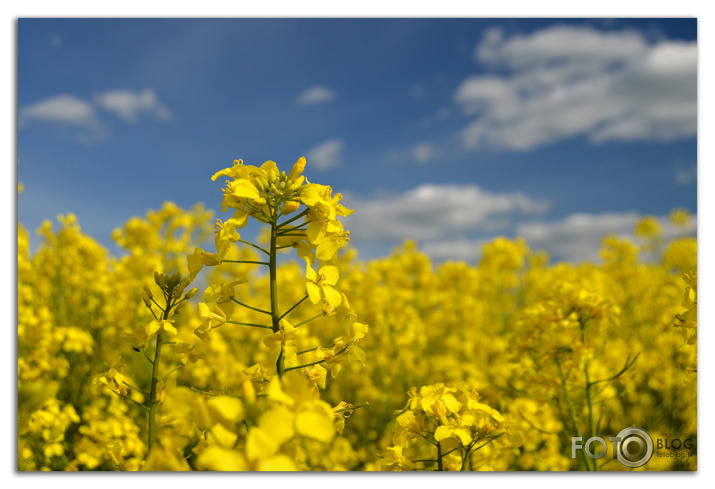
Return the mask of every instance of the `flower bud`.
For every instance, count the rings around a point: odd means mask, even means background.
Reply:
[[[483,438],[491,431],[493,427],[491,423],[486,423],[479,431],[477,435],[477,439]]]
[[[198,291],[199,290],[198,287],[195,287],[186,293],[185,298],[187,300],[191,299]]]
[[[255,398],[256,392],[252,381],[246,380],[243,384],[242,388],[243,392],[243,399],[245,403],[252,404],[255,402]]]
[[[156,270],[154,273],[154,278],[156,283],[159,287],[163,289],[164,288],[166,283],[164,274],[159,274]]]
[[[303,183],[306,177],[302,176],[301,176],[296,179],[296,180],[292,182],[288,188],[288,192],[292,192],[299,188]]]
[[[283,215],[287,215],[295,211],[300,207],[300,202],[290,201],[288,202],[287,202],[281,207],[281,211]]]
[[[177,298],[181,296],[182,295],[187,284],[182,281],[177,289],[174,291],[173,296],[173,297]]]
[[[305,157],[300,157],[297,161],[292,168],[287,178],[288,182],[295,181],[303,173],[306,163]]]
[[[142,293],[142,298],[145,304],[148,308],[151,308],[151,301],[152,295],[148,288],[146,287],[145,287]]]

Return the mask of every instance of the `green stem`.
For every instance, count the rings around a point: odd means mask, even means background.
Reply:
[[[268,311],[251,306],[241,302],[234,298],[231,298],[231,300],[242,306],[255,311],[260,312],[267,315],[272,315],[272,313]]]
[[[272,329],[272,327],[270,326],[263,325],[254,323],[238,322],[237,321],[227,320],[226,323],[241,325],[243,325],[253,327],[263,328],[268,329]]]
[[[280,331],[280,318],[278,310],[277,281],[277,237],[278,203],[277,198],[272,209],[271,230],[269,264],[270,288],[271,305],[272,329],[274,333]],[[282,345],[276,363],[276,367],[279,378],[283,376],[285,372],[285,361],[283,348]]]
[[[306,295],[299,301],[289,309],[282,315],[279,317],[279,321],[285,317],[286,316],[303,302],[307,299],[308,299],[308,295]]]
[[[238,241],[242,243],[246,244],[255,248],[261,251],[267,255],[270,255],[269,251],[266,250],[260,246],[245,240],[239,239]]]
[[[242,260],[231,260],[226,259],[222,260],[223,263],[227,263],[248,264],[254,264],[267,265],[271,265],[269,264],[271,263],[262,261]]]
[[[313,362],[308,364],[297,366],[286,368],[284,368],[284,371],[288,371],[302,368],[315,365],[320,364],[325,362],[325,360],[321,360],[319,361]]]
[[[444,471],[442,459],[443,456],[441,450],[441,445],[438,441],[436,445],[437,447],[437,460],[438,466],[437,470],[440,471]]]
[[[134,386],[126,382],[123,382],[124,385],[132,389],[145,395],[148,395],[148,393],[142,390],[141,390]]]
[[[155,354],[153,362],[150,392],[149,399],[149,419],[148,442],[148,449],[150,450],[155,440],[156,434],[156,413],[159,403],[157,399],[158,370],[162,341],[162,334],[160,331],[157,335]],[[168,314],[168,307],[164,314],[165,318]]]
[[[276,228],[279,229],[303,217],[308,214],[309,210],[305,209],[300,213],[292,218],[285,221],[277,225]]]
[[[592,385],[590,381],[588,367],[588,359],[585,363],[584,367],[586,382],[586,392],[589,411],[589,418],[590,436],[592,437],[596,436],[596,429],[595,425],[593,404],[592,395]],[[594,471],[599,471],[598,461],[593,460]]]
[[[334,413],[339,413],[347,411],[352,411],[369,405],[369,402],[365,402],[365,403],[358,405],[355,406],[342,408],[334,411]]]
[[[161,378],[159,381],[163,381],[164,380],[170,375],[177,370],[183,366],[184,365],[180,363],[170,371],[162,377]]]
[[[292,233],[306,231],[309,223],[304,223],[297,226],[278,231],[277,234],[280,236],[288,234],[288,233]]]
[[[557,356],[556,361],[561,379],[566,401],[569,411],[574,430],[577,437],[582,438],[577,422],[573,406],[568,390],[566,383],[566,379],[561,365],[561,360]],[[585,450],[580,450],[581,457],[584,464],[587,470],[590,472],[591,468],[586,457]]]
[[[156,436],[156,414],[159,404],[157,396],[158,373],[160,356],[162,344],[162,332],[160,331],[157,335],[155,352],[152,364],[152,372],[148,406],[149,410],[148,445],[148,451],[150,451]],[[167,320],[171,310],[170,300],[167,297],[167,307],[163,311],[163,320]]]
[[[294,325],[294,328],[296,328],[307,323],[316,319],[320,317],[322,317],[325,315],[322,313],[313,317],[301,322],[296,325]]]

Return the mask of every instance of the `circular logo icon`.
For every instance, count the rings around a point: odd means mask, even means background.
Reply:
[[[640,467],[646,464],[652,457],[654,450],[654,444],[649,434],[644,429],[633,427],[629,427],[621,431],[616,437],[621,439],[617,448],[617,452],[616,456],[620,463],[627,467],[634,468]]]

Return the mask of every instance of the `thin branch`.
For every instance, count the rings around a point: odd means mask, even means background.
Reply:
[[[277,229],[279,229],[307,215],[309,211],[307,208],[300,213],[292,218],[285,221],[277,225]]]
[[[272,327],[270,326],[260,324],[252,323],[240,322],[229,320],[227,320],[226,323],[241,325],[245,325],[246,326],[262,328],[267,329],[271,329],[272,331]]]
[[[160,379],[159,381],[163,381],[164,380],[171,374],[183,366],[184,365],[180,363]]]
[[[320,364],[325,362],[325,360],[322,360],[303,365],[292,367],[286,368],[285,370],[286,372],[291,370],[298,369],[315,365]]]
[[[640,352],[635,355],[635,357],[629,361],[630,357],[627,356],[626,363],[622,369],[616,374],[610,377],[604,379],[600,379],[589,383],[592,386],[601,382],[605,382],[617,379],[619,377],[625,373],[629,369],[633,366],[637,359],[640,354]]]
[[[286,316],[303,302],[310,296],[306,295],[304,297],[289,309],[282,315],[280,316],[278,320],[280,321],[282,319]]]
[[[296,325],[294,325],[294,328],[296,328],[307,323],[316,319],[320,317],[322,317],[325,315],[322,313],[320,314],[319,314]]]
[[[255,248],[259,250],[268,255],[270,255],[270,253],[266,250],[260,246],[255,244],[248,241],[242,239],[237,240],[242,243],[246,244]]]
[[[132,389],[145,395],[149,395],[150,394],[138,388],[134,386],[133,386],[125,381],[123,381],[123,384]]]
[[[143,349],[141,350],[147,360],[153,365],[154,362],[153,361],[147,354],[145,349]]]
[[[225,259],[221,261],[223,262],[221,263],[227,263],[248,264],[255,264],[266,265],[270,265],[270,263],[268,262],[261,261],[241,260],[229,260]]]
[[[272,317],[272,313],[268,311],[251,306],[248,305],[243,303],[232,297],[231,300],[242,306],[252,310],[266,314]]]

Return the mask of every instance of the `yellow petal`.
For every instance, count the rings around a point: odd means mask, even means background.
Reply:
[[[320,293],[320,289],[315,283],[311,282],[306,282],[306,290],[312,303],[317,305],[321,299]]]
[[[257,467],[257,471],[294,471],[298,470],[292,460],[288,456],[284,455],[277,455],[267,459],[259,461]]]
[[[452,436],[453,429],[447,426],[441,425],[442,426],[438,426],[436,430],[435,429],[434,437],[437,442],[441,441],[448,438]]]
[[[221,446],[225,448],[233,448],[238,438],[238,434],[234,433],[222,425],[217,423],[211,428],[209,438],[213,441],[217,442]]]
[[[337,291],[330,286],[322,286],[322,290],[325,296],[326,300],[330,306],[335,307],[339,306],[342,300],[342,295]]]
[[[161,326],[160,322],[158,320],[154,320],[150,322],[145,326],[145,331],[148,336],[152,336],[158,332]]]
[[[335,435],[335,430],[333,420],[333,416],[323,412],[311,411],[305,411],[298,414],[296,418],[296,427],[297,431],[300,435],[318,440],[326,443],[331,441]]]
[[[198,456],[197,461],[197,467],[203,470],[218,471],[242,471],[247,469],[246,462],[243,455],[238,451],[226,449],[215,446],[211,446],[202,450]]]
[[[251,427],[249,431],[246,443],[246,453],[249,458],[253,460],[257,458],[267,457],[273,455],[280,446],[264,431],[257,427]]]
[[[164,331],[173,335],[177,335],[179,333],[178,332],[174,326],[173,327],[172,321],[166,320],[167,321],[162,321]]]
[[[317,282],[318,278],[317,274],[310,265],[309,265],[306,260],[306,279],[312,282]]]
[[[244,416],[244,409],[241,400],[233,397],[221,396],[215,396],[207,401],[208,408],[214,420],[224,425],[227,429],[235,431],[237,423],[243,420]]]
[[[233,195],[238,198],[259,199],[259,194],[258,190],[252,182],[248,180],[244,179],[240,179],[229,183],[228,185]]]
[[[350,337],[358,339],[364,338],[367,333],[369,329],[368,325],[358,322],[354,322],[350,325],[349,332]]]
[[[295,414],[283,406],[278,406],[267,411],[263,414],[259,422],[259,428],[265,433],[279,446],[294,436],[294,422]]]
[[[322,277],[326,277],[324,283],[328,285],[336,285],[339,279],[339,271],[337,267],[332,265],[328,265],[321,267],[319,272]]]

